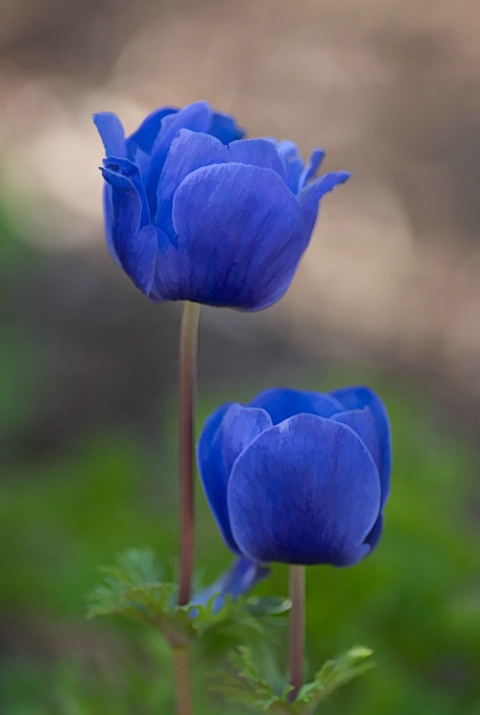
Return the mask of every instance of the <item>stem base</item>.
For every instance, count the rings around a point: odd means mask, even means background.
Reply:
[[[189,602],[191,594],[191,585],[194,562],[194,486],[193,478],[194,466],[194,414],[196,389],[198,331],[200,304],[185,301],[182,319],[180,342],[179,400],[179,470],[180,492],[180,552],[179,575],[179,605],[185,605]]]
[[[290,568],[290,599],[292,603],[292,608],[290,614],[290,668],[291,682],[293,689],[289,695],[290,703],[295,700],[303,683],[304,675],[305,625],[305,566],[301,565],[292,565]]]

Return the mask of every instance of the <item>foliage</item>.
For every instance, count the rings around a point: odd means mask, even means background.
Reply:
[[[119,618],[83,624],[83,596],[94,582],[98,563],[111,563],[113,555],[133,544],[151,544],[163,563],[162,579],[174,581],[172,565],[176,548],[171,486],[158,467],[158,457],[131,435],[106,433],[93,435],[67,454],[45,455],[34,462],[12,462],[3,468],[0,508],[0,540],[9,547],[3,551],[0,585],[0,620],[11,624],[13,656],[0,662],[0,711],[6,715],[50,715],[69,711],[52,705],[55,682],[71,700],[82,703],[82,715],[107,715],[107,694],[118,705],[116,713],[131,715],[137,689],[150,698],[152,712],[170,712],[170,669],[156,648],[146,647],[142,630],[136,629],[138,649],[131,660],[122,657],[132,629]],[[355,642],[370,644],[376,653],[377,668],[322,703],[322,713],[354,712],[358,715],[387,712],[391,715],[476,715],[480,704],[477,657],[480,650],[480,621],[478,561],[480,538],[474,507],[478,492],[478,456],[466,440],[457,436],[417,394],[409,396],[404,388],[376,386],[391,413],[394,436],[394,466],[391,501],[386,506],[384,539],[372,558],[350,570],[316,567],[308,575],[308,650],[312,663]],[[203,502],[199,499],[198,554],[205,568],[204,581],[213,581],[228,563],[228,557]],[[92,676],[89,652],[68,665],[77,675],[66,678],[57,670],[70,651],[81,651],[94,635],[110,646],[106,663],[98,664]],[[199,643],[202,653],[198,686],[212,667],[225,668],[218,655],[224,644],[216,627]],[[258,598],[285,592],[286,571],[280,566],[257,591]],[[225,715],[225,707],[214,696],[203,705],[196,703],[199,715]],[[326,376],[320,388],[362,380],[359,374]],[[204,395],[199,407],[204,414],[223,397]],[[229,397],[241,400],[255,394],[259,385],[250,386]],[[174,438],[161,446],[162,455],[172,454]],[[34,635],[32,623],[43,622],[42,640]],[[240,642],[232,624],[230,646]],[[228,715],[242,715],[245,709],[230,707]],[[8,370],[22,370],[22,364],[15,360]],[[119,674],[116,681],[105,676],[111,669]],[[312,389],[316,382],[307,378],[304,385]],[[50,650],[46,660],[39,641]],[[9,400],[10,410],[22,400]],[[153,671],[159,678],[148,683]],[[14,384],[22,385],[21,373]]]
[[[206,604],[191,603],[181,607],[177,602],[177,584],[162,581],[162,570],[151,549],[128,549],[119,556],[115,567],[102,567],[103,581],[89,596],[88,618],[103,615],[121,615],[159,629],[171,645],[185,645],[196,638],[204,636],[219,627],[230,629],[234,626],[238,637],[247,637],[252,632],[267,638],[265,624],[272,624],[272,618],[285,613],[290,607],[289,600],[272,597],[249,597],[235,599],[228,596],[219,608],[214,593]]]
[[[315,675],[312,681],[304,684],[294,702],[290,702],[291,684],[283,681],[277,676],[274,684],[261,676],[251,648],[241,646],[230,658],[237,671],[232,674],[222,674],[220,683],[215,686],[217,690],[225,694],[231,702],[239,702],[258,712],[274,715],[314,715],[318,705],[340,687],[371,668],[372,664],[368,659],[371,654],[370,649],[358,646],[350,649],[342,655],[327,661]]]

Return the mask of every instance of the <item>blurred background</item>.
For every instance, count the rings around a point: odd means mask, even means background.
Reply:
[[[176,551],[176,360],[179,306],[150,304],[112,264],[102,240],[100,163],[103,152],[89,115],[98,110],[117,111],[129,132],[156,106],[206,99],[219,110],[234,114],[251,135],[293,139],[305,154],[319,144],[328,150],[326,168],[351,170],[352,180],[325,199],[312,242],[288,295],[276,307],[256,315],[203,309],[200,354],[199,426],[210,409],[227,399],[245,401],[269,385],[325,390],[366,381],[380,392],[390,411],[394,437],[394,475],[384,538],[375,556],[353,569],[312,568],[308,585],[309,654],[312,670],[329,656],[358,642],[374,648],[377,668],[324,705],[324,713],[450,715],[480,714],[480,420],[480,198],[480,5],[472,0],[449,4],[426,0],[337,0],[136,0],[0,0],[0,470],[0,714],[5,715],[123,715],[173,712],[169,657],[156,638],[116,620],[85,622],[85,595],[98,580],[97,569],[126,547],[150,545],[173,570]],[[198,557],[208,581],[231,561],[199,493]],[[243,709],[227,708],[206,686],[206,672],[197,673],[198,713],[242,715]],[[280,567],[258,593],[284,593],[287,575]]]

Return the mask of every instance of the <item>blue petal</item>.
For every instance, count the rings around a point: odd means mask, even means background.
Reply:
[[[365,543],[369,548],[369,553],[375,549],[381,537],[383,529],[383,517],[382,513],[380,513],[372,529],[369,533],[365,539]]]
[[[178,292],[171,299],[186,299],[213,305],[234,307],[246,310],[258,310],[273,304],[287,290],[304,249],[303,228],[298,203],[280,177],[272,170],[232,163],[200,168],[188,175],[175,193],[173,205],[173,223],[178,239],[178,259],[179,263]]]
[[[348,410],[362,409],[367,406],[370,409],[375,421],[378,438],[379,452],[378,460],[380,477],[382,490],[382,507],[388,498],[390,487],[391,459],[391,437],[389,420],[386,409],[381,399],[370,388],[362,386],[344,388],[332,391],[330,394],[341,403],[344,408]]]
[[[318,213],[320,199],[338,185],[344,183],[351,175],[347,172],[342,171],[329,173],[319,177],[302,189],[299,198],[301,208],[305,223],[305,230],[307,235],[310,236],[313,230]]]
[[[125,138],[123,126],[120,120],[116,114],[109,112],[101,112],[93,115],[93,120],[101,137],[105,150],[106,156],[126,157],[126,153]]]
[[[182,278],[182,270],[179,263],[179,255],[176,246],[176,242],[162,229],[156,226],[157,234],[157,243],[158,253],[155,273],[151,289],[151,295],[160,301],[175,300],[180,291],[180,282]]]
[[[148,203],[146,199],[143,183],[138,167],[127,159],[118,158],[110,156],[103,161],[104,169],[102,172],[105,179],[113,186],[118,185],[125,185],[124,179],[128,180],[134,186],[141,201],[141,210],[140,225],[143,226],[150,223],[150,215]]]
[[[286,176],[284,164],[273,143],[265,139],[260,138],[256,139],[252,139],[236,141],[230,144],[228,148],[230,161],[265,168],[271,169],[281,176],[284,181]]]
[[[267,411],[272,420],[273,424],[277,424],[288,418],[300,413],[312,414],[323,417],[330,417],[338,412],[342,409],[342,404],[330,396],[314,392],[303,391],[283,388],[265,390],[257,396],[248,404],[252,407],[260,407]]]
[[[139,148],[134,152],[135,157],[134,162],[137,167],[138,167],[140,175],[142,179],[143,186],[147,186],[149,178],[151,162],[151,155]],[[153,206],[151,210],[151,215],[154,215],[155,211],[155,206]]]
[[[300,178],[299,184],[300,190],[314,177],[318,170],[326,154],[325,150],[319,148],[315,148],[312,152],[309,163],[305,168]]]
[[[224,539],[229,548],[238,554],[238,548],[232,535],[230,525],[227,506],[227,485],[233,463],[246,446],[264,430],[271,426],[271,421],[266,413],[262,410],[246,408],[237,404],[226,404],[215,411],[207,420],[200,436],[197,447],[197,458],[200,476],[209,505]]]
[[[222,451],[223,461],[227,474],[230,474],[231,470],[236,459],[252,441],[264,431],[272,427],[272,420],[265,410],[252,407],[248,407],[238,404],[233,404],[227,411],[224,416],[221,427],[223,436]]]
[[[367,405],[362,409],[357,409],[341,412],[333,416],[332,419],[348,426],[360,437],[369,451],[379,471],[382,469],[382,448],[380,442],[375,419],[372,412]]]
[[[170,107],[163,107],[156,110],[147,116],[139,127],[127,140],[127,146],[130,158],[134,159],[139,149],[147,154],[151,153],[156,139],[160,131],[162,119],[169,115],[178,113],[179,109]]]
[[[224,605],[225,599],[228,595],[235,600],[239,597],[246,594],[258,583],[267,577],[271,570],[258,565],[244,558],[238,558],[230,568],[212,585],[197,595],[193,596],[192,603],[196,605],[206,605],[211,598],[217,594],[214,605],[214,610],[217,611]]]
[[[212,117],[212,111],[207,102],[196,102],[185,107],[176,113],[163,117],[160,130],[152,148],[152,157],[146,191],[154,214],[158,181],[171,143],[178,132],[182,129],[188,129],[198,132],[208,132]]]
[[[214,113],[212,119],[211,125],[209,129],[209,134],[219,139],[223,144],[227,144],[236,140],[240,139],[245,135],[245,131],[237,125],[235,119],[227,114],[219,113]]]
[[[115,263],[120,267],[122,267],[115,248],[112,231],[113,212],[112,199],[112,186],[105,181],[103,195],[103,207],[104,225],[106,241],[108,249]]]
[[[292,192],[297,195],[301,187],[300,182],[301,177],[304,171],[304,164],[297,147],[293,142],[284,140],[286,141],[277,142],[273,140],[279,154],[282,158],[285,166],[286,176],[286,182]]]
[[[157,189],[157,212],[155,223],[162,226],[169,235],[173,234],[172,214],[173,198],[175,192],[185,177],[193,171],[201,167],[226,162],[228,158],[227,150],[219,140],[207,134],[181,129],[172,142],[163,169]]]
[[[229,481],[227,497],[232,533],[242,553],[250,559],[262,563],[273,561],[302,564],[328,563],[340,566],[352,564],[364,557],[370,549],[364,542],[379,515],[380,489],[378,472],[368,451],[358,436],[349,428],[325,418],[302,414],[291,418],[264,432],[237,458]]]
[[[102,170],[104,178],[111,187],[111,191],[107,192],[108,199],[106,223],[110,230],[109,237],[116,255],[123,268],[138,288],[148,295],[153,281],[157,251],[157,234],[155,228],[148,224],[148,208],[142,191],[141,182],[137,168],[127,160],[117,159],[109,159]]]
[[[228,403],[219,408],[209,416],[205,423],[197,444],[197,460],[200,477],[208,503],[223,537],[228,547],[235,552],[238,552],[236,544],[231,533],[228,512],[226,502],[226,493],[229,474],[225,469],[222,452],[222,440],[223,436],[221,425],[224,415],[232,404]]]
[[[167,152],[172,140],[180,129],[189,129],[193,131],[208,132],[212,119],[212,110],[207,102],[203,101],[199,101],[188,105],[179,111],[164,117],[161,122],[161,130],[154,144],[153,149],[154,153],[161,148],[165,148]]]

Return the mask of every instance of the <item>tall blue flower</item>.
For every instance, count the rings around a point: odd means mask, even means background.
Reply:
[[[154,301],[185,300],[217,306],[228,306],[245,310],[260,310],[278,301],[288,288],[300,259],[308,244],[315,222],[321,197],[348,178],[347,172],[330,173],[314,179],[325,152],[314,150],[308,165],[304,166],[295,144],[267,139],[241,139],[244,133],[230,116],[214,112],[206,102],[197,102],[182,109],[162,108],[152,113],[130,137],[125,138],[123,127],[116,115],[105,112],[94,115],[94,120],[104,143],[106,154],[102,171],[105,181],[105,231],[110,252],[138,288]]]
[[[390,430],[386,411],[379,397],[367,387],[350,387],[324,394],[283,389],[274,389],[261,393],[247,406],[229,403],[216,410],[207,420],[198,443],[197,452],[200,474],[209,504],[225,541],[232,551],[257,563],[280,562],[292,564],[327,564],[346,566],[357,563],[375,548],[382,533],[382,510],[388,495],[391,464]]]

